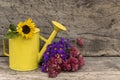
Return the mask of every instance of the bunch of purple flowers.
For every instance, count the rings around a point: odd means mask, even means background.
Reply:
[[[58,42],[54,42],[51,44],[47,46],[47,49],[44,54],[43,57],[42,72],[47,72],[49,73],[49,77],[55,77],[62,71],[76,71],[84,65],[84,61],[83,56],[82,56],[77,48],[71,45],[68,39],[65,39],[61,38]]]

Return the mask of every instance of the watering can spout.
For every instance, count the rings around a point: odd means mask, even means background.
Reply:
[[[40,37],[45,43],[43,47],[39,53],[38,56],[38,61],[39,63],[41,59],[43,55],[43,54],[45,51],[47,46],[52,43],[53,40],[59,31],[66,31],[67,29],[61,24],[55,21],[52,21],[53,27],[54,25],[54,30],[53,31],[47,40],[46,38],[45,38],[41,36]]]

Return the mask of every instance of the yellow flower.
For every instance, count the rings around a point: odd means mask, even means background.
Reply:
[[[29,19],[23,22],[19,22],[17,26],[18,26],[17,31],[20,35],[23,35],[21,36],[27,38],[25,39],[32,38],[33,35],[35,31],[35,23],[31,21],[33,20],[30,18]]]

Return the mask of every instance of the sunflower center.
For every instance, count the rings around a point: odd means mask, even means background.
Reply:
[[[24,34],[28,34],[30,31],[30,30],[29,26],[25,25],[22,27],[22,31]]]

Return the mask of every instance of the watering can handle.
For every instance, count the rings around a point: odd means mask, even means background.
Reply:
[[[3,40],[3,52],[5,56],[9,56],[10,55],[6,52],[6,48],[4,38]]]

